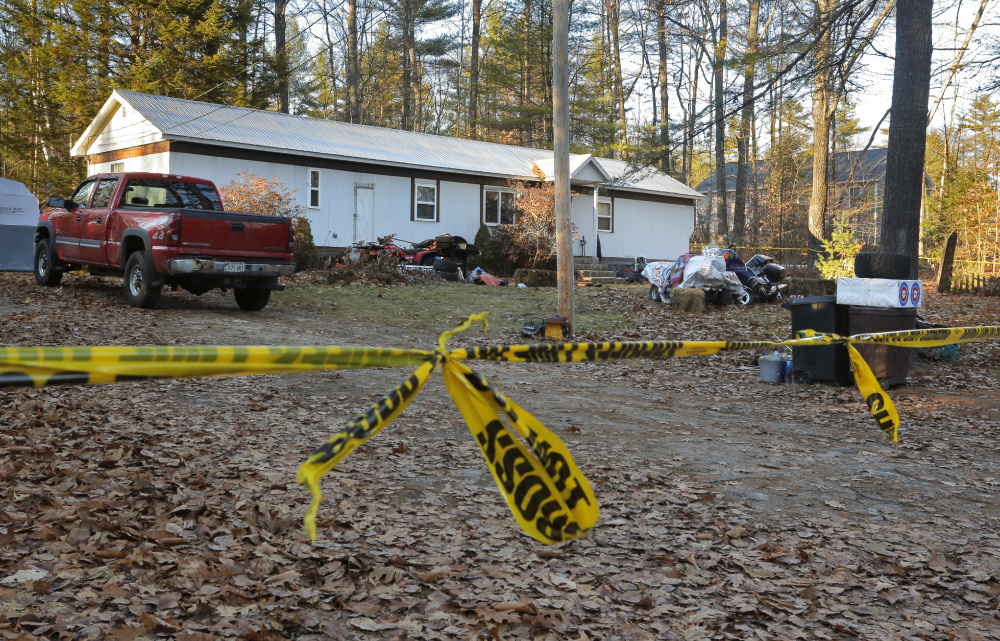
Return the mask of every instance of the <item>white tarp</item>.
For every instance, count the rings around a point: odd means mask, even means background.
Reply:
[[[23,184],[12,180],[0,178],[0,271],[31,271],[33,267],[33,239],[38,220],[39,210],[37,199]]]

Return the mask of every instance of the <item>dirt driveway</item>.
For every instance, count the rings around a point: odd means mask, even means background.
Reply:
[[[0,391],[0,489],[0,633],[6,637],[151,639],[408,638],[668,639],[749,638],[983,639],[999,637],[1000,547],[997,494],[1000,483],[1000,353],[992,343],[964,346],[960,363],[916,362],[908,387],[890,391],[902,417],[900,445],[886,442],[853,388],[761,384],[747,354],[622,363],[564,365],[472,364],[564,440],[598,494],[602,516],[589,538],[548,549],[519,532],[439,377],[433,379],[401,418],[326,477],[316,544],[303,540],[300,522],[308,497],[295,483],[295,468],[338,427],[409,374],[397,369]],[[321,344],[427,348],[468,313],[492,308],[493,325],[485,337],[463,333],[451,345],[513,342],[523,317],[552,313],[554,292],[425,283],[392,288],[324,285],[301,277],[261,313],[240,313],[230,296],[167,294],[158,310],[125,308],[115,279],[69,277],[60,289],[37,288],[28,275],[0,274],[0,341],[7,345],[186,344]],[[703,315],[679,315],[646,299],[641,288],[578,291],[584,339],[759,339],[788,333],[788,313],[776,306],[718,309]],[[924,314],[951,325],[1000,324],[993,299],[930,297]]]

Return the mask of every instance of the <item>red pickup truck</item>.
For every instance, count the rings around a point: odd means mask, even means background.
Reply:
[[[130,305],[149,309],[157,305],[162,286],[181,287],[198,296],[216,287],[232,289],[238,306],[246,310],[261,310],[268,304],[271,291],[284,289],[277,277],[293,273],[294,225],[290,218],[255,214],[225,212],[218,192],[212,181],[175,175],[143,173],[118,173],[90,176],[77,188],[70,199],[51,196],[40,215],[35,237],[34,272],[37,283],[46,286],[59,285],[64,272],[86,267],[93,274],[124,276],[124,295]]]

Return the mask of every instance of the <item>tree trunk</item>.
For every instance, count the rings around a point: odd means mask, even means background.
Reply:
[[[809,242],[809,266],[815,270],[819,253],[822,249],[827,206],[828,168],[830,136],[831,72],[832,59],[831,44],[831,20],[837,0],[817,0],[817,36],[814,84],[812,101],[813,135],[812,188],[808,216]]]
[[[402,6],[403,66],[401,76],[402,88],[402,130],[413,130],[413,76],[415,71],[416,63],[414,0],[402,0]]]
[[[615,97],[618,109],[618,131],[619,159],[627,160],[627,131],[624,89],[621,60],[620,37],[620,0],[608,0],[609,23],[613,54],[613,77]]]
[[[947,239],[945,248],[940,267],[937,289],[937,293],[950,293],[953,270],[953,263],[955,251],[957,244],[957,232],[952,232]]]
[[[474,139],[480,139],[478,110],[479,88],[479,54],[481,19],[481,0],[472,0],[472,29],[470,75],[470,94],[468,120],[470,136]]]
[[[718,234],[723,237],[729,235],[725,151],[724,74],[725,59],[727,54],[727,0],[720,0],[719,31],[714,61],[715,101],[716,136],[715,145],[716,167],[716,180],[718,196],[717,211]]]
[[[524,0],[523,26],[523,47],[524,73],[522,78],[523,90],[523,103],[522,118],[525,125],[525,145],[531,147],[534,142],[534,115],[532,111],[532,101],[531,84],[534,74],[533,62],[531,58],[535,48],[531,40],[531,29],[532,25],[531,12],[532,5],[531,0]]]
[[[932,0],[909,0],[897,4],[895,62],[885,181],[885,194],[881,233],[883,251],[890,253],[901,253],[910,256],[910,278],[917,278],[918,268],[919,220],[921,199],[924,188],[923,178],[932,47]]]
[[[658,0],[657,7],[658,72],[659,92],[659,138],[658,143],[662,150],[660,156],[660,169],[667,174],[671,169],[671,158],[669,128],[668,101],[667,74],[666,66],[667,58],[666,27],[665,22],[666,4],[665,0]]]
[[[758,27],[760,0],[751,0],[750,5],[746,58],[744,69],[744,80],[740,127],[737,141],[738,159],[733,224],[733,241],[737,244],[742,244],[745,238],[746,218],[751,130],[754,117],[754,100],[755,57],[757,53]]]
[[[285,113],[289,113],[289,68],[286,47],[286,18],[287,0],[275,0],[274,19],[276,61],[277,71],[279,111]]]
[[[356,124],[361,124],[360,91],[360,84],[357,19],[357,0],[348,0],[348,13],[347,17],[348,37],[348,99],[349,121]]]

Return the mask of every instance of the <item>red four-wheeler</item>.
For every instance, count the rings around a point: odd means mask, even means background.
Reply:
[[[439,259],[448,260],[464,264],[467,257],[477,255],[481,253],[475,245],[467,242],[465,238],[448,234],[443,234],[432,239],[428,239],[418,243],[413,243],[412,249],[397,249],[405,263],[410,265],[431,266]]]
[[[183,176],[146,173],[117,173],[90,176],[75,190],[70,200],[57,196],[50,197],[40,215],[35,237],[34,272],[37,283],[47,286],[59,285],[64,272],[86,267],[90,274],[124,276],[124,296],[130,305],[149,309],[157,305],[162,286],[181,287],[198,296],[214,288],[232,289],[237,303],[241,309],[257,311],[266,307],[272,291],[284,289],[277,277],[293,273],[294,226],[290,218],[224,211],[218,191],[211,181]]]

